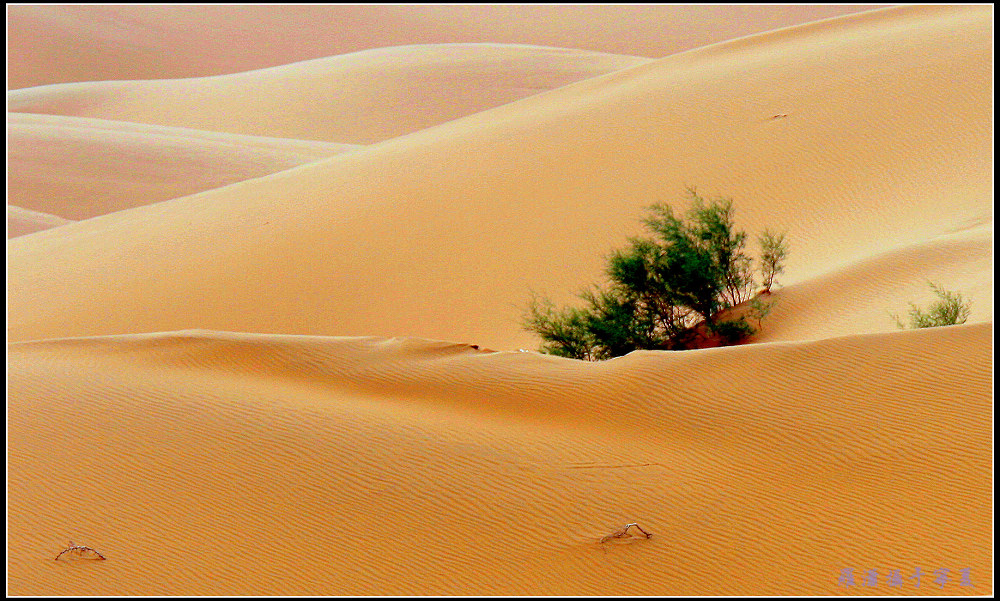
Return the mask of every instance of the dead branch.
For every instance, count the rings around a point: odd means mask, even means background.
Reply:
[[[632,536],[629,532],[630,528],[634,527],[642,533],[647,539],[652,537],[652,533],[648,532],[636,523],[628,523],[623,527],[603,537],[600,541],[601,544],[615,538],[623,538]]]
[[[70,557],[74,556],[79,559],[102,560],[106,559],[101,553],[90,547],[75,544],[71,541],[69,541],[69,546],[63,550],[56,556],[55,560],[59,560],[64,554],[70,553]],[[88,556],[83,555],[89,551]]]

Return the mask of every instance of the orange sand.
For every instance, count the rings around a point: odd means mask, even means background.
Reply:
[[[525,353],[476,351],[463,345],[399,339],[293,337],[196,331],[22,343],[11,346],[9,430],[9,587],[20,594],[656,594],[821,594],[834,592],[842,568],[968,567],[983,593],[991,583],[991,473],[990,362],[991,325],[980,324],[943,329],[674,353],[640,353],[598,365]],[[67,537],[100,550],[109,561],[90,565],[60,565],[50,561]],[[633,520],[654,533],[653,538],[599,545],[600,537]]]
[[[316,14],[298,6],[261,47],[270,65],[227,54],[198,74],[178,71],[194,50],[179,32],[210,8],[19,7],[12,11],[12,73],[35,63],[43,87],[8,91],[8,370],[8,593],[19,595],[214,595],[565,594],[569,595],[992,594],[992,6],[921,6],[892,8],[832,19],[818,7],[713,7],[812,23],[671,54],[684,39],[654,40],[654,21],[630,28],[629,17],[692,7],[622,7],[618,24],[604,7],[531,7],[512,37],[495,37],[511,7],[353,7],[334,41],[278,34]],[[741,228],[787,230],[792,252],[771,313],[750,345],[682,352],[640,352],[597,364],[516,351],[538,346],[518,321],[533,289],[562,302],[601,275],[605,254],[641,231],[644,206],[666,200],[683,210],[686,185],[733,198]],[[931,300],[927,279],[964,293],[974,308],[967,325],[899,332],[889,315]],[[738,32],[688,14],[695,47],[766,29]],[[108,561],[52,562],[68,540],[98,549]],[[838,587],[844,568],[879,570],[879,587]],[[75,63],[60,63],[41,50],[68,36],[81,51]],[[222,23],[221,40],[275,7],[242,7],[245,20]],[[627,522],[637,522],[655,536],[598,541]],[[918,566],[928,574],[920,586],[887,587],[889,569],[910,577]],[[31,42],[17,23],[60,23]],[[113,55],[118,40],[140,33],[146,43]],[[944,589],[932,581],[939,568],[952,570]],[[155,44],[176,44],[177,56],[162,57]],[[413,35],[390,40],[371,26]],[[974,586],[957,583],[967,567]]]

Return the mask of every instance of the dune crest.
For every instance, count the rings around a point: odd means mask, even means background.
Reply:
[[[357,144],[373,143],[442,123],[586,78],[645,63],[651,59],[584,51],[534,46],[490,44],[419,45],[373,49],[253,71],[192,79],[97,82],[57,84],[8,92],[8,111],[40,113],[109,119],[253,135]]]
[[[892,315],[898,315],[905,323],[910,303],[924,307],[936,299],[927,283],[931,281],[953,292],[960,292],[972,307],[968,323],[992,322],[994,313],[992,265],[993,227],[989,226],[937,237],[931,240],[881,253],[843,268],[775,290],[769,298],[774,304],[754,342],[817,339],[860,332],[890,332],[898,329]]]

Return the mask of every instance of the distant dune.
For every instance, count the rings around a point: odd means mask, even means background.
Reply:
[[[70,223],[71,221],[58,216],[30,210],[7,204],[7,237],[11,238]]]
[[[242,73],[194,79],[100,82],[52,85],[8,92],[8,111],[68,115],[192,128],[249,135],[294,138],[356,144],[376,142],[429,127],[583,79],[650,62],[642,58],[554,48],[488,44],[406,46],[377,49]]]
[[[233,73],[375,48],[420,44],[493,42],[561,47],[654,58],[737,37],[829,17],[872,9],[874,5],[842,6],[747,6],[651,5],[575,6],[571,15],[561,6],[523,5],[438,6],[428,5],[306,5],[264,6],[244,5],[98,6],[36,5],[8,7],[8,89],[80,81],[185,78]]]
[[[7,593],[32,596],[677,595],[993,594],[993,7],[907,6],[865,12],[858,6],[218,6],[22,6],[9,9],[7,316]],[[739,346],[688,351],[639,351],[602,363],[532,353],[540,342],[519,323],[533,291],[563,303],[604,276],[607,254],[640,234],[648,205],[663,201],[684,212],[691,185],[704,196],[733,198],[737,225],[753,238],[765,228],[787,232],[791,253],[758,334]],[[928,280],[963,294],[973,309],[965,325],[900,331],[891,317],[934,300]],[[107,561],[53,561],[69,541],[95,548]],[[605,538],[632,521],[654,536]]]
[[[35,210],[53,213],[69,219],[78,220],[200,192],[283,170],[348,150],[355,146],[233,135],[83,118],[7,113],[8,150],[8,202]]]

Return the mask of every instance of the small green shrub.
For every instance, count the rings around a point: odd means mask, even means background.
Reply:
[[[749,304],[750,306],[749,315],[757,321],[758,328],[762,326],[762,321],[772,310],[774,302],[766,303],[759,296],[752,298]]]
[[[971,303],[964,300],[961,294],[947,291],[941,286],[927,282],[939,299],[932,303],[927,311],[922,310],[911,302],[909,313],[909,325],[904,324],[897,315],[891,314],[900,329],[912,329],[945,326],[965,323],[971,312]]]
[[[745,251],[747,234],[734,227],[732,201],[725,199],[706,201],[690,188],[692,205],[685,218],[675,216],[670,206],[658,203],[650,207],[652,215],[643,221],[655,237],[630,239],[628,248],[611,253],[606,270],[611,285],[606,289],[595,288],[579,294],[587,307],[557,310],[548,299],[534,297],[523,319],[523,326],[541,337],[541,352],[585,360],[603,360],[641,349],[680,350],[707,344],[709,335],[722,344],[736,344],[756,332],[745,317],[726,318],[722,312],[753,299],[748,314],[759,323],[771,308],[753,296],[757,286],[751,257]],[[766,231],[758,238],[762,251],[759,267],[766,293],[783,270],[788,248],[784,235]]]
[[[784,271],[784,263],[788,253],[788,248],[784,233],[777,234],[765,229],[758,239],[761,250],[761,270],[763,278],[763,286],[764,292],[769,292],[777,275]]]

